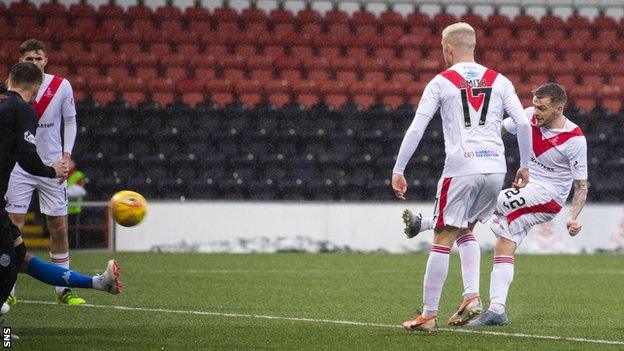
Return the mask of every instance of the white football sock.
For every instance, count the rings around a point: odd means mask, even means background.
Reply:
[[[508,256],[498,255],[494,257],[493,271],[492,269],[490,284],[490,305],[489,309],[498,314],[503,313],[505,310],[506,300],[509,288],[513,280],[515,261],[513,256]]]
[[[420,232],[427,231],[425,230],[430,230],[434,229],[434,222],[432,218],[424,218],[424,216],[421,220],[421,227]]]
[[[423,287],[423,303],[424,301],[423,315],[426,319],[437,314],[438,308],[442,290],[447,276],[449,264],[450,247],[434,244],[431,249],[426,268]]]
[[[53,264],[57,266],[62,267],[66,269],[69,269],[69,265],[70,261],[69,252],[54,254],[50,252],[50,257]],[[55,289],[57,293],[61,294],[66,287],[58,287],[59,286],[55,287]]]
[[[462,275],[464,286],[463,296],[467,299],[479,295],[480,273],[480,247],[473,233],[469,232],[459,237],[456,242],[460,256]]]

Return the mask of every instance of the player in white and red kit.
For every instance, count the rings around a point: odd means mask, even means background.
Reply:
[[[44,73],[44,69],[47,63],[46,50],[43,43],[34,39],[29,39],[20,45],[20,62],[32,62],[42,70],[43,80],[33,105],[39,118],[36,134],[36,142],[37,152],[45,164],[50,164],[54,161],[62,158],[69,163],[77,132],[76,115],[72,88],[69,81],[61,77]],[[32,175],[23,170],[18,163],[12,171],[7,193],[5,194],[6,210],[9,214],[12,221],[21,231],[25,223],[26,214],[34,191],[38,190],[41,213],[45,213],[50,234],[50,256],[53,263],[69,270],[69,248],[67,230],[67,205],[66,182]],[[84,304],[85,300],[76,296],[69,288],[61,287],[56,287],[56,298],[59,303],[72,304]],[[15,296],[14,291],[8,301],[15,304]]]
[[[450,249],[454,242],[458,241],[461,260],[464,285],[463,301],[458,310],[449,320],[450,325],[464,325],[481,312],[481,304],[479,296],[479,272],[480,250],[472,231],[477,221],[484,221],[490,218],[496,205],[496,198],[502,187],[506,170],[504,147],[500,133],[504,112],[508,113],[517,125],[521,164],[514,182],[515,187],[524,187],[528,181],[531,144],[530,126],[523,113],[523,108],[510,81],[498,73],[473,61],[476,41],[474,29],[466,23],[456,23],[447,27],[442,34],[443,55],[449,68],[430,81],[426,87],[412,123],[403,140],[393,172],[392,186],[398,198],[405,199],[407,184],[403,174],[406,165],[416,149],[429,122],[439,109],[442,119],[446,157],[443,173],[438,186],[435,210],[435,236],[427,264],[423,290],[424,312],[415,319],[402,323],[407,330],[437,331],[437,312],[441,293],[448,271]]]
[[[505,325],[509,323],[505,310],[505,305],[509,287],[513,279],[515,262],[514,255],[516,249],[527,235],[532,226],[552,220],[564,205],[573,185],[574,191],[567,228],[571,236],[577,235],[583,227],[577,218],[585,202],[588,190],[587,179],[587,151],[586,140],[581,129],[562,114],[567,98],[563,87],[554,83],[547,83],[534,90],[533,107],[526,109],[526,118],[531,121],[533,146],[530,166],[531,182],[523,189],[505,189],[498,195],[497,210],[489,223],[497,238],[493,268],[490,284],[490,295],[491,303],[489,309],[468,325]],[[515,135],[518,128],[507,118],[503,124],[504,130]]]

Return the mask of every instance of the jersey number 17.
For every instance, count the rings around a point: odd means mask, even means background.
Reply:
[[[473,88],[469,87],[460,89],[462,102],[463,112],[465,120],[465,127],[468,128],[472,125],[470,114],[470,104],[474,107],[476,111],[482,106],[479,124],[481,126],[485,124],[492,88],[490,87],[485,87]]]

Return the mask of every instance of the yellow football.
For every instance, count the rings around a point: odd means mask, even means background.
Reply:
[[[131,227],[140,223],[143,219],[147,210],[147,203],[144,197],[140,194],[136,192],[127,190],[123,190],[114,194],[109,203],[115,222],[125,227]]]

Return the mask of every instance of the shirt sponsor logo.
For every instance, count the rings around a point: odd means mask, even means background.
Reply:
[[[495,158],[500,156],[499,153],[493,150],[479,150],[475,151],[467,151],[464,153],[464,157],[469,159],[474,158]]]
[[[44,124],[45,123],[40,123],[38,126],[38,128],[49,128],[54,127],[54,123],[50,123]]]
[[[47,98],[51,98],[55,95],[54,94],[50,88],[49,86],[48,89],[47,87],[43,95],[43,96]]]
[[[532,157],[531,156],[531,161],[535,163],[538,167],[549,172],[555,172],[555,169],[551,167],[549,167],[539,162],[536,158]]]
[[[35,137],[31,132],[27,131],[25,132],[24,133],[24,139],[27,143],[28,142],[32,144],[35,144]]]

